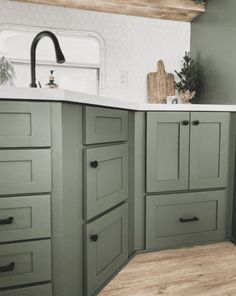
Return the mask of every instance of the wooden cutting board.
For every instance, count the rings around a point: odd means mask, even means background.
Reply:
[[[174,75],[170,73],[166,73],[164,63],[161,59],[157,64],[157,71],[158,72],[148,73],[147,78],[148,103],[166,103],[168,95],[169,96],[175,96],[174,81],[175,80]]]

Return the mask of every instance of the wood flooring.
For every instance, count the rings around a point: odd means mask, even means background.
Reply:
[[[225,242],[216,244],[171,250],[164,251],[146,254],[137,255],[104,289],[98,296],[157,296],[155,295],[167,296],[236,296],[236,246],[229,242]]]

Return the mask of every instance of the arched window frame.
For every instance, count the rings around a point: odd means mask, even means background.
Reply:
[[[96,69],[98,72],[98,95],[102,95],[105,87],[105,68],[106,54],[105,41],[103,37],[100,33],[92,31],[75,30],[71,30],[58,28],[38,27],[18,25],[9,24],[0,25],[0,40],[1,38],[1,33],[5,31],[17,31],[34,33],[35,35],[41,31],[49,30],[53,32],[59,36],[64,36],[80,38],[94,38],[98,41],[100,48],[100,64],[76,63],[63,64],[59,65],[55,63],[57,62],[51,61],[38,61],[39,65],[56,65],[60,67],[74,67],[92,69]],[[30,64],[30,57],[23,59],[15,58],[9,55],[9,59],[14,63],[25,64]]]

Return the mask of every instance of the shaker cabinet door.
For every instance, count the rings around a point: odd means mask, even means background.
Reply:
[[[183,193],[169,194],[170,195],[146,196],[146,249],[164,249],[172,247],[188,245],[196,243],[207,242],[221,240],[225,239],[225,202],[226,192],[222,190],[216,191]]]
[[[189,147],[189,112],[151,112],[147,114],[147,172],[146,176],[147,192],[160,192],[176,190],[183,190],[188,189],[188,169]]]
[[[51,240],[41,240],[39,241],[35,241],[18,243],[4,244],[0,244],[0,288],[6,288],[35,283],[49,282],[51,279]]]
[[[10,150],[0,150],[0,195],[5,195],[35,193],[42,193],[51,191],[51,150],[47,149],[46,150],[42,149],[33,149],[29,150],[25,149],[16,150],[12,149]]]
[[[50,103],[26,102],[22,102],[2,101],[0,104],[0,148],[15,147],[47,147],[51,146],[50,107]]]
[[[128,146],[124,144],[122,145],[118,145],[86,149],[85,152],[85,213],[86,219],[90,219],[103,212],[104,212],[128,198]]]
[[[86,106],[84,109],[84,138],[83,140],[84,144],[91,144],[102,143],[123,141],[127,140],[128,128],[128,111],[115,109],[96,107]]]
[[[117,270],[128,258],[128,206],[127,203],[109,213],[91,223],[87,224],[85,227],[86,261],[86,284],[87,296],[90,296],[106,282]]]
[[[192,112],[191,115],[190,161],[190,189],[196,189],[213,188],[226,187],[227,183],[228,151],[229,147],[229,129],[230,115],[229,113],[201,112]]]

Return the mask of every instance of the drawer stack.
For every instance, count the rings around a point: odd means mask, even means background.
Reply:
[[[127,201],[128,197],[128,149],[127,140],[128,112],[106,108],[84,107],[84,137],[83,141],[86,146],[84,150],[84,191],[85,195],[84,204],[84,217],[86,221],[85,228],[85,246],[86,290],[87,296],[90,296],[104,284],[111,276],[128,258],[128,205]]]
[[[50,207],[51,203],[50,199],[51,185],[51,149],[50,114],[50,104],[44,103],[5,102],[3,100],[0,104],[0,292],[1,296],[16,296],[37,295],[52,296],[51,279],[51,211]],[[30,287],[33,283],[34,287]]]

